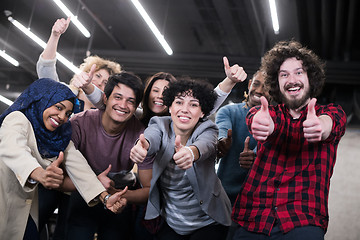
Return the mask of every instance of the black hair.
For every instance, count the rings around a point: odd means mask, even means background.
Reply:
[[[145,86],[144,94],[142,102],[143,114],[142,112],[141,120],[146,127],[151,117],[153,117],[155,114],[150,110],[149,105],[149,97],[151,90],[152,87],[157,80],[165,80],[169,82],[177,81],[176,80],[176,79],[172,74],[165,72],[158,72],[153,75],[147,79]],[[168,116],[168,112],[164,114]]]
[[[127,86],[133,90],[135,94],[136,100],[136,107],[140,103],[143,97],[144,87],[142,82],[140,78],[134,74],[129,72],[123,71],[122,72],[110,76],[108,81],[104,89],[105,97],[109,98],[115,86],[117,86],[119,83]]]

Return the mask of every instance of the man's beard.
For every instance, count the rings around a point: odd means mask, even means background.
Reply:
[[[289,109],[294,110],[298,109],[306,103],[310,97],[310,89],[308,88],[304,94],[300,99],[294,99],[296,98],[289,99],[281,92],[280,91],[281,96],[281,100]]]

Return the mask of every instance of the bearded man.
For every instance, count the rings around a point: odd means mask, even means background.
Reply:
[[[316,97],[320,94],[325,81],[324,65],[317,55],[294,40],[279,42],[265,54],[262,60],[261,68],[265,73],[265,80],[268,87],[270,96],[279,104],[275,106],[269,106],[265,97],[261,97],[261,106],[250,109],[246,119],[249,130],[258,143],[257,150],[257,156],[238,196],[233,208],[232,218],[239,226],[235,233],[234,239],[299,239],[316,240],[323,239],[328,225],[328,197],[331,177],[335,163],[338,144],[345,132],[346,116],[341,107],[334,104],[322,105],[316,104]]]

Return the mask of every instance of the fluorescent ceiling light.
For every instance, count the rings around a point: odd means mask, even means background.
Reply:
[[[277,34],[279,34],[279,25],[277,12],[275,0],[269,0],[269,2],[271,14],[272,21],[274,33]]]
[[[53,0],[58,7],[63,11],[66,16],[70,16],[71,18],[71,20],[74,24],[81,32],[86,38],[90,38],[91,35],[89,31],[84,27],[73,13],[59,0]]]
[[[10,106],[10,105],[14,104],[12,103],[14,102],[1,95],[0,96],[0,101]]]
[[[19,66],[19,62],[5,52],[5,50],[0,50],[0,56],[2,57],[6,60],[12,64],[17,67]]]
[[[172,55],[173,53],[173,52],[171,48],[166,41],[164,37],[160,32],[143,7],[138,0],[131,0],[134,5],[151,30],[158,40],[168,55]]]
[[[33,33],[27,28],[25,27],[20,23],[16,20],[10,16],[9,15],[8,19],[10,22],[25,34],[40,46],[43,48],[47,47],[46,46],[46,43],[43,41]],[[56,53],[56,55],[57,59],[61,62],[72,71],[76,74],[80,73],[82,71],[74,65],[59,53]]]

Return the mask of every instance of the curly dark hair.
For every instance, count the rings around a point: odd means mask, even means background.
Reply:
[[[294,40],[288,41],[281,41],[275,44],[275,46],[267,52],[265,54],[261,62],[261,68],[265,73],[265,83],[269,89],[269,93],[273,100],[279,103],[282,102],[279,85],[278,79],[278,75],[280,67],[286,59],[295,57],[297,60],[301,60],[304,71],[306,72],[309,80],[310,90],[310,98],[317,97],[321,92],[325,82],[325,64],[314,52],[307,48],[302,46],[301,43]]]
[[[163,95],[163,101],[166,106],[170,107],[175,99],[175,97],[179,95],[184,96],[191,94],[195,98],[198,100],[202,111],[205,118],[209,114],[214,107],[215,102],[218,97],[211,84],[203,80],[197,79],[192,79],[188,77],[182,77],[177,79],[177,81],[171,82],[169,84],[164,90]]]

